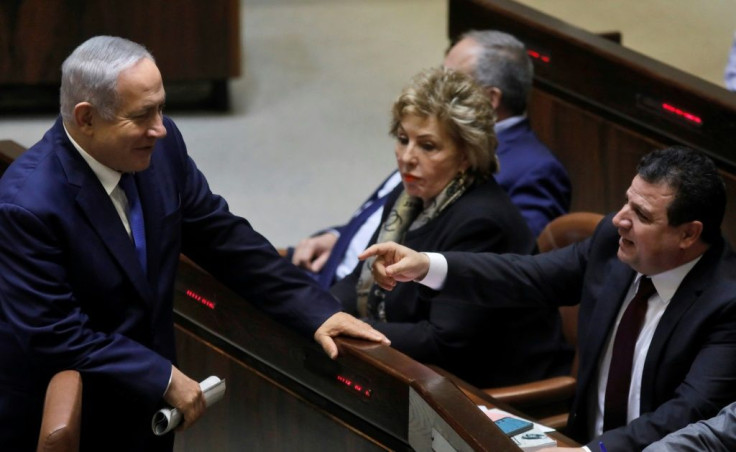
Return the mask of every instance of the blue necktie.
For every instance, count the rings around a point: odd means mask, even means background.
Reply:
[[[134,179],[132,174],[127,173],[122,175],[119,184],[125,193],[128,201],[129,215],[129,220],[138,259],[143,269],[144,273],[147,273],[146,245],[145,236],[145,231],[143,214],[140,200]]]
[[[349,222],[341,231],[340,236],[334,246],[327,261],[318,276],[317,280],[320,286],[325,289],[329,289],[335,279],[337,268],[342,261],[351,241],[360,228],[375,212],[385,204],[388,194],[379,198],[376,193],[365,203],[362,210],[354,216]]]

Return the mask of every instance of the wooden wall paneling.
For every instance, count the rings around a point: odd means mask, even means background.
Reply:
[[[58,91],[61,64],[74,48],[90,37],[101,34],[120,36],[145,45],[156,59],[169,94],[169,106],[179,107],[200,105],[223,109],[228,107],[227,80],[241,74],[240,0],[179,0],[174,3],[163,0],[112,0],[103,2],[91,0],[7,0],[0,3],[0,108],[16,110],[37,108],[48,109],[58,108]]]
[[[377,445],[395,450],[408,450],[410,437],[431,435],[427,421],[411,420],[409,396],[410,390],[416,391],[430,404],[443,424],[456,431],[455,439],[458,450],[469,450],[493,446],[490,450],[516,450],[512,443],[448,380],[391,348],[358,340],[338,339],[341,357],[334,361],[330,360],[312,340],[300,336],[267,317],[252,305],[241,300],[208,275],[184,260],[181,266],[176,288],[175,309],[177,326],[212,346],[209,350],[192,351],[182,348],[179,360],[183,371],[202,378],[213,372],[201,355],[223,352],[242,364],[233,379],[253,379],[256,373],[281,388],[279,393],[261,387],[262,383],[258,382],[255,389],[237,390],[226,395],[239,405],[262,409],[271,417],[268,404],[284,405],[274,411],[280,414],[270,420],[281,434],[287,429],[287,424],[299,430],[307,427],[300,416],[310,404],[324,414],[319,423],[327,423],[325,435],[337,435],[335,441],[356,444],[369,450]],[[219,422],[228,423],[228,433],[239,435],[237,442],[243,440],[244,435],[256,435],[258,444],[272,444],[273,439],[264,436],[267,432],[247,414],[228,419],[214,407],[211,415]],[[358,396],[335,378],[339,374],[372,390],[370,398]],[[311,433],[295,431],[290,435],[302,442],[311,437]],[[258,404],[248,399],[248,394],[254,390],[259,392]],[[186,346],[187,339],[180,331],[176,339]],[[198,444],[215,440],[187,439]],[[213,369],[229,370],[214,364]],[[347,429],[342,438],[338,432]]]
[[[0,34],[0,84],[54,84],[60,82],[60,64],[76,46],[91,36],[102,34],[121,36],[143,44],[152,52],[167,81],[177,81],[223,79],[240,75],[239,1],[235,0],[178,0],[175,6],[163,0],[116,0],[105,2],[70,0],[9,0],[0,4],[0,24],[4,25]]]
[[[626,193],[636,173],[636,167],[642,156],[656,149],[663,148],[664,144],[649,139],[637,133],[610,122],[603,128],[600,139],[600,145],[602,150],[604,170],[601,174],[605,180],[607,189],[604,195],[605,209],[603,213],[620,209],[624,202]],[[585,186],[580,188],[584,190]]]
[[[575,105],[536,89],[533,93],[529,116],[535,131],[541,140],[549,146],[569,171],[573,190],[571,210],[606,213],[618,210],[624,202],[625,194],[635,174],[638,162],[644,154],[669,145],[590,113]],[[727,208],[722,228],[723,234],[732,244],[736,244],[736,211]],[[720,173],[726,185],[728,206],[736,202],[736,174],[721,169]]]
[[[584,210],[603,213],[602,194],[607,191],[606,182],[600,175],[604,170],[604,163],[599,151],[599,144],[603,122],[583,110],[572,106],[540,91],[535,90],[530,106],[529,117],[535,132],[560,160],[568,171],[573,189],[572,196],[571,210],[576,211]]]
[[[280,384],[202,339],[183,327],[177,326],[177,349],[180,367],[200,381],[210,375],[216,375],[226,379],[227,389],[225,397],[210,409],[190,430],[177,434],[175,451],[196,451],[209,450],[226,451],[249,450],[286,450],[323,451],[326,447],[335,450],[367,451],[390,450],[389,445],[383,445]]]
[[[19,144],[11,140],[0,140],[0,177],[5,169],[18,157],[25,151],[25,148]]]

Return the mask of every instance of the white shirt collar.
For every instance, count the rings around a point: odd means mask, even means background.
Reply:
[[[677,267],[655,275],[651,276],[652,282],[661,300],[666,304],[670,301],[686,276],[702,257],[702,254],[696,258],[688,262]],[[636,277],[637,281],[644,275],[638,272]]]
[[[498,134],[512,127],[522,121],[526,119],[526,115],[524,114],[517,116],[512,116],[500,121],[496,122],[494,126],[494,130],[496,134]]]
[[[121,173],[102,164],[96,160],[84,150],[82,148],[72,137],[64,124],[64,129],[70,141],[87,163],[102,184],[109,196],[118,184],[121,177]]]

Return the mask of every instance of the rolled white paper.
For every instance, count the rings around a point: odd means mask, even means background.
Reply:
[[[177,427],[181,422],[183,418],[178,409],[174,408],[164,408],[159,410],[153,415],[152,422],[152,429],[154,434],[160,436],[165,434]],[[205,402],[207,408],[223,398],[226,388],[226,382],[215,376],[211,376],[200,382],[200,387],[204,394]]]

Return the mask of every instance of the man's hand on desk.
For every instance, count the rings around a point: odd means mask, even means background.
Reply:
[[[377,256],[372,265],[372,272],[376,284],[386,290],[392,290],[395,286],[397,282],[404,282],[424,279],[427,274],[430,264],[429,257],[425,254],[417,252],[411,249],[393,242],[387,242],[373,245],[359,255],[359,260],[364,260],[370,257]]]
[[[338,350],[333,338],[337,336],[342,335],[379,342],[385,345],[390,345],[390,342],[386,336],[374,329],[368,324],[346,313],[338,312],[327,319],[317,330],[314,335],[315,341],[319,343],[330,358],[335,359],[338,354]]]
[[[338,237],[330,231],[322,234],[306,238],[302,240],[295,246],[292,258],[292,263],[297,266],[308,270],[315,273],[320,272],[329,257]]]

